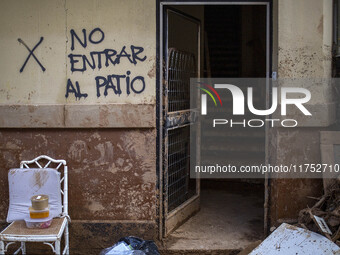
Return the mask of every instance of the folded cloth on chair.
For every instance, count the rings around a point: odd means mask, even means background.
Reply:
[[[60,183],[60,173],[56,169],[48,168],[19,168],[15,169],[11,169],[8,174],[9,188],[9,208],[7,218],[7,222],[10,222],[18,220],[22,220],[29,216],[29,208],[31,205],[31,197],[35,195],[44,194],[49,196],[50,216],[55,217],[59,216],[62,212],[61,188]]]

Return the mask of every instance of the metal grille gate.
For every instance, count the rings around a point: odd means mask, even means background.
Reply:
[[[190,191],[189,179],[190,175],[190,123],[191,119],[190,108],[190,77],[196,77],[197,73],[196,69],[195,58],[192,53],[181,51],[171,48],[168,52],[168,75],[164,90],[165,94],[164,110],[165,122],[164,126],[165,130],[165,148],[164,163],[165,177],[164,181],[165,205],[167,212],[170,212],[190,198],[193,195]]]
[[[187,200],[189,196],[189,170],[190,150],[189,146],[190,140],[190,126],[184,126],[186,127],[177,128],[169,131],[168,136],[169,143],[168,146],[168,207],[168,211],[172,210]]]
[[[193,54],[180,51],[173,49],[169,49],[168,66],[168,104],[169,108],[167,110],[168,112],[172,112],[190,109],[190,77],[195,77],[195,60]]]

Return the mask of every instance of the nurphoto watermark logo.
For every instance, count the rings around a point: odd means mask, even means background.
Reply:
[[[331,86],[328,80],[310,79],[280,79],[274,80],[263,78],[206,78],[202,79],[191,79],[190,86],[190,108],[192,113],[190,123],[190,178],[264,178],[269,175],[273,178],[320,178],[320,173],[315,170],[322,166],[314,166],[311,162],[304,162],[307,164],[272,165],[268,160],[271,151],[275,143],[270,142],[275,132],[270,129],[278,128],[280,132],[287,133],[288,130],[294,132],[297,127],[315,126],[320,116],[320,110],[317,105],[320,100],[320,91],[327,86]],[[323,166],[325,172],[333,172],[338,169],[332,166]],[[295,144],[291,139],[292,149]],[[283,135],[281,139],[286,139]]]
[[[264,90],[258,87],[256,89],[261,90],[263,94],[257,96],[267,105],[267,101],[271,102],[269,107],[265,109],[258,109],[254,104],[254,87],[243,87],[243,90],[237,85],[222,83],[218,82],[212,85],[200,81],[196,81],[198,89],[201,91],[200,101],[201,115],[208,115],[208,95],[216,107],[218,106],[223,107],[223,103],[220,94],[225,93],[229,93],[232,97],[232,104],[224,107],[232,107],[232,116],[245,116],[247,111],[256,116],[270,116],[280,108],[280,116],[287,116],[287,106],[291,105],[300,111],[300,113],[306,116],[313,116],[304,104],[308,103],[311,99],[311,94],[308,89],[299,87],[283,87],[279,88],[275,87],[271,87],[270,90],[271,98],[269,99],[267,95],[268,91],[263,92]],[[230,127],[237,125],[247,126],[252,128],[263,127],[266,122],[272,127],[278,124],[282,127],[294,127],[298,126],[298,120],[291,118],[282,118],[278,119],[274,118],[257,118],[245,119],[238,121],[231,119],[222,118],[222,119],[214,118],[212,123],[214,128],[218,125],[230,125]]]

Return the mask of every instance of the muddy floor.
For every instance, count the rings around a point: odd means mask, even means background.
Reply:
[[[232,191],[227,189],[203,189],[201,195],[201,210],[180,227],[172,233],[166,241],[165,248],[167,252],[162,254],[190,254],[191,251],[198,255],[197,250],[202,254],[217,254],[236,254],[252,243],[263,238],[263,197],[261,193],[242,190],[238,192],[233,189]],[[179,253],[182,251],[187,253]]]

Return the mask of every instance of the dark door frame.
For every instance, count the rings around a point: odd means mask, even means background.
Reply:
[[[212,1],[202,0],[179,0],[175,1],[171,0],[156,0],[156,67],[157,65],[156,74],[156,127],[157,131],[156,144],[156,183],[157,211],[156,209],[158,227],[159,239],[163,240],[163,173],[162,169],[163,163],[163,109],[162,98],[163,94],[162,79],[163,69],[164,67],[161,59],[163,59],[163,39],[161,35],[163,34],[163,11],[165,6],[174,5],[265,5],[267,9],[267,27],[266,36],[267,40],[266,55],[266,76],[268,80],[266,87],[266,105],[268,109],[270,102],[271,88],[269,82],[269,78],[272,78],[272,69],[273,63],[272,59],[273,43],[273,0],[216,0]],[[265,194],[264,215],[264,232],[267,236],[270,222],[269,218],[270,198],[270,179],[266,175],[265,182]],[[266,129],[265,154],[267,164],[269,155],[268,151],[269,145],[269,128],[267,124]]]

